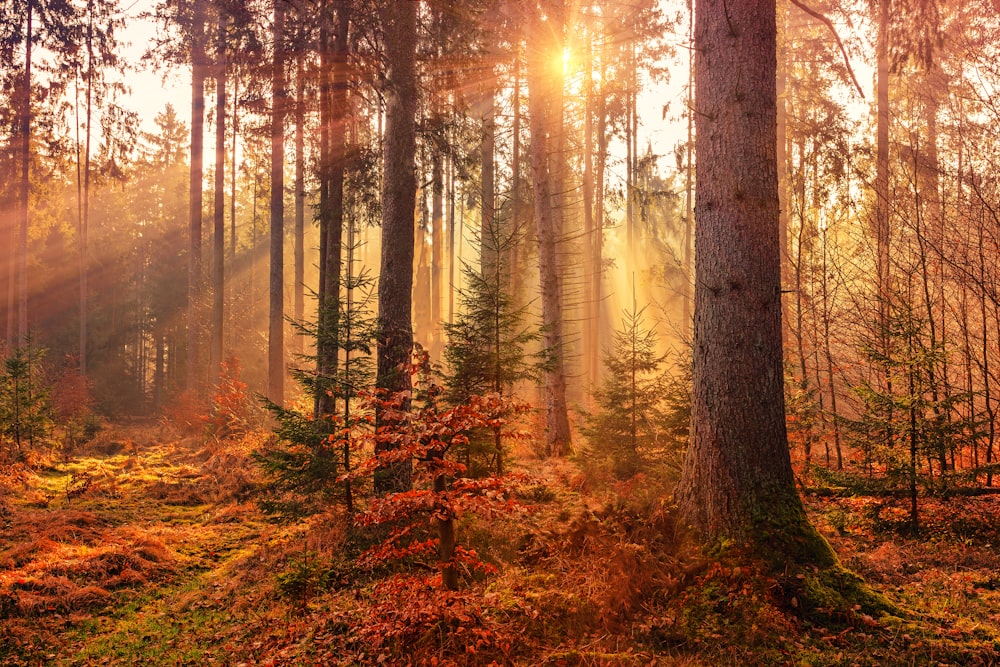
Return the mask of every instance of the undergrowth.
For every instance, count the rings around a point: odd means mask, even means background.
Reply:
[[[290,525],[270,523],[251,500],[257,480],[249,456],[262,436],[207,441],[186,437],[164,444],[152,430],[108,428],[75,451],[76,458],[5,466],[0,482],[0,665],[162,665],[173,664],[288,665],[794,665],[996,664],[1000,622],[1000,558],[995,553],[1000,503],[991,496],[927,500],[923,535],[906,535],[892,518],[905,509],[892,498],[807,497],[811,520],[832,544],[843,562],[905,613],[881,618],[851,605],[810,606],[803,596],[815,571],[777,572],[730,549],[710,557],[681,540],[667,496],[652,473],[620,481],[567,460],[524,460],[524,482],[510,492],[525,512],[486,519],[470,513],[457,527],[465,541],[496,573],[462,572],[460,591],[440,590],[436,565],[415,559],[370,568],[356,559],[380,540],[375,532],[360,529],[337,506]]]

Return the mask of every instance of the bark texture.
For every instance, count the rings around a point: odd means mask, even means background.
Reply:
[[[553,184],[559,184],[558,173],[551,162],[562,158],[558,154],[550,156],[550,131],[563,132],[551,119],[561,117],[560,101],[562,95],[553,89],[562,83],[546,76],[547,64],[555,53],[561,53],[561,28],[555,20],[543,21],[534,18],[527,50],[531,151],[531,165],[534,193],[534,206],[538,244],[543,327],[543,341],[548,358],[545,366],[546,452],[550,455],[559,456],[569,451],[571,444],[566,398],[566,385],[563,355],[562,291],[556,246],[561,240],[560,212],[556,210]],[[560,12],[559,2],[552,2],[550,16]]]
[[[382,17],[388,69],[385,96],[386,102],[382,202],[382,244],[378,299],[377,387],[389,393],[406,392],[411,389],[411,377],[404,367],[408,366],[413,345],[412,315],[413,260],[416,190],[415,161],[415,118],[417,103],[416,69],[417,3],[389,1],[383,6]],[[406,461],[387,467],[376,475],[375,490],[382,493],[410,489],[410,462]],[[385,410],[376,415],[378,429],[390,427]],[[389,449],[388,443],[381,443],[377,450]]]
[[[207,68],[205,52],[205,11],[203,1],[195,0],[192,33],[191,59],[192,65],[192,102],[190,140],[189,219],[189,243],[186,344],[186,388],[190,391],[196,389],[196,370],[198,363],[202,276],[202,218],[203,196],[203,150],[205,109],[204,88]]]
[[[225,154],[227,65],[226,60],[226,28],[229,18],[220,12],[217,27],[217,59],[215,68],[216,90],[215,170],[214,179],[213,248],[212,282],[213,294],[210,361],[210,376],[213,383],[217,383],[223,358],[224,324],[224,296],[225,278],[224,274],[225,224],[224,216],[225,210],[224,194],[225,186]]]
[[[774,537],[810,532],[791,470],[784,414],[781,331],[779,215],[776,156],[775,7],[773,0],[699,0],[696,11],[696,233],[694,342],[693,435],[677,497],[684,518],[706,541],[727,537],[755,546],[766,546]]]
[[[268,345],[268,399],[279,405],[284,403],[284,271],[283,250],[284,228],[284,121],[285,101],[284,44],[285,0],[274,0],[272,84],[270,231],[269,314]]]

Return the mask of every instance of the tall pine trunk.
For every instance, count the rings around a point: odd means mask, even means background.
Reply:
[[[293,316],[294,320],[300,323],[304,321],[305,265],[305,202],[304,157],[305,143],[304,139],[305,107],[304,97],[305,81],[304,54],[301,45],[296,54],[295,134],[294,191],[294,293]],[[293,347],[297,359],[304,353],[304,337],[296,334]]]
[[[388,65],[385,96],[386,100],[382,197],[382,245],[378,292],[377,388],[389,393],[408,392],[411,388],[411,378],[407,369],[413,345],[412,314],[414,215],[416,200],[415,156],[415,120],[417,96],[416,52],[417,30],[417,3],[388,0],[382,11],[385,47]],[[375,490],[382,493],[409,489],[411,485],[411,463],[406,461],[387,466],[376,474]],[[377,427],[386,427],[391,421],[383,409],[376,414]],[[376,445],[377,454],[393,448],[390,443],[381,442]]]
[[[216,88],[216,105],[215,152],[212,285],[213,293],[210,362],[210,377],[215,384],[219,376],[223,359],[225,278],[224,271],[225,236],[225,218],[226,88],[226,27],[229,19],[220,10],[217,29],[217,46],[215,70]]]
[[[317,341],[317,372],[323,387],[329,386],[338,364],[337,353],[340,336],[339,329],[343,225],[344,219],[344,182],[346,166],[347,101],[348,83],[347,62],[350,18],[348,7],[344,6],[337,9],[334,30],[334,40],[331,53],[328,34],[323,36],[325,70],[321,87],[321,113],[322,123],[320,231],[321,237],[320,267],[321,271],[319,326]],[[317,396],[317,415],[331,415],[336,409],[334,397],[324,391]]]
[[[22,86],[19,129],[20,139],[20,177],[18,185],[19,209],[19,218],[17,251],[17,342],[18,346],[26,344],[28,334],[27,273],[28,231],[29,224],[30,154],[32,113],[31,105],[31,80],[33,27],[33,4],[30,0],[27,4],[24,77]]]
[[[269,313],[268,340],[268,398],[280,406],[284,401],[284,250],[284,113],[285,109],[284,44],[285,0],[274,0],[273,47],[273,59],[271,76],[272,108],[271,118],[270,227]]]
[[[189,248],[187,298],[186,359],[186,387],[188,391],[196,390],[196,370],[198,365],[202,272],[203,143],[205,110],[204,87],[206,75],[204,35],[205,21],[203,0],[195,0],[192,33],[191,57],[192,65],[192,97],[189,187]]]
[[[79,373],[84,376],[87,371],[88,323],[88,289],[89,253],[88,244],[90,197],[90,174],[92,123],[93,81],[94,74],[93,51],[93,1],[89,0],[87,5],[88,21],[86,36],[87,61],[85,127],[85,141],[83,167],[83,194],[80,215],[80,237],[79,241],[80,263],[79,283],[80,293],[79,356]]]
[[[563,355],[562,293],[556,245],[560,242],[559,223],[560,211],[556,210],[553,185],[559,185],[558,170],[552,160],[562,160],[562,155],[550,156],[550,132],[563,132],[562,127],[554,127],[553,118],[561,117],[561,109],[550,108],[550,96],[561,100],[561,94],[553,95],[552,87],[562,85],[561,79],[553,80],[544,75],[552,55],[561,53],[561,27],[556,20],[542,21],[536,16],[531,28],[527,53],[527,59],[532,171],[539,260],[544,345],[547,357],[545,371],[546,449],[548,455],[559,456],[567,452],[571,445],[566,396],[566,384]],[[560,9],[557,2],[552,5],[558,14]]]
[[[746,544],[766,557],[831,566],[837,559],[808,523],[794,483],[785,427],[781,334],[781,269],[776,155],[775,6],[771,0],[698,0],[695,27],[696,78],[696,262],[692,412],[692,437],[677,495],[683,519],[707,542],[726,537]]]

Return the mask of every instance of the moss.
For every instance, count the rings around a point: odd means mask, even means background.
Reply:
[[[844,567],[830,544],[807,519],[800,497],[796,494],[771,504],[767,511],[758,510],[753,512],[752,531],[745,543],[750,557],[762,560],[766,567],[784,582],[788,600],[794,599],[802,612],[842,617],[860,612],[877,618],[887,615],[899,616],[903,613],[885,597],[873,589],[859,576]],[[718,539],[716,545],[728,544],[726,540]]]

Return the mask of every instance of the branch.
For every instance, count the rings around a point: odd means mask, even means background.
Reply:
[[[807,14],[820,21],[828,27],[832,34],[844,58],[845,65],[853,83],[862,99],[866,99],[861,87],[851,66],[848,55],[842,41],[839,36],[833,23],[826,17],[817,11],[812,9],[799,0],[790,0],[793,4]]]

